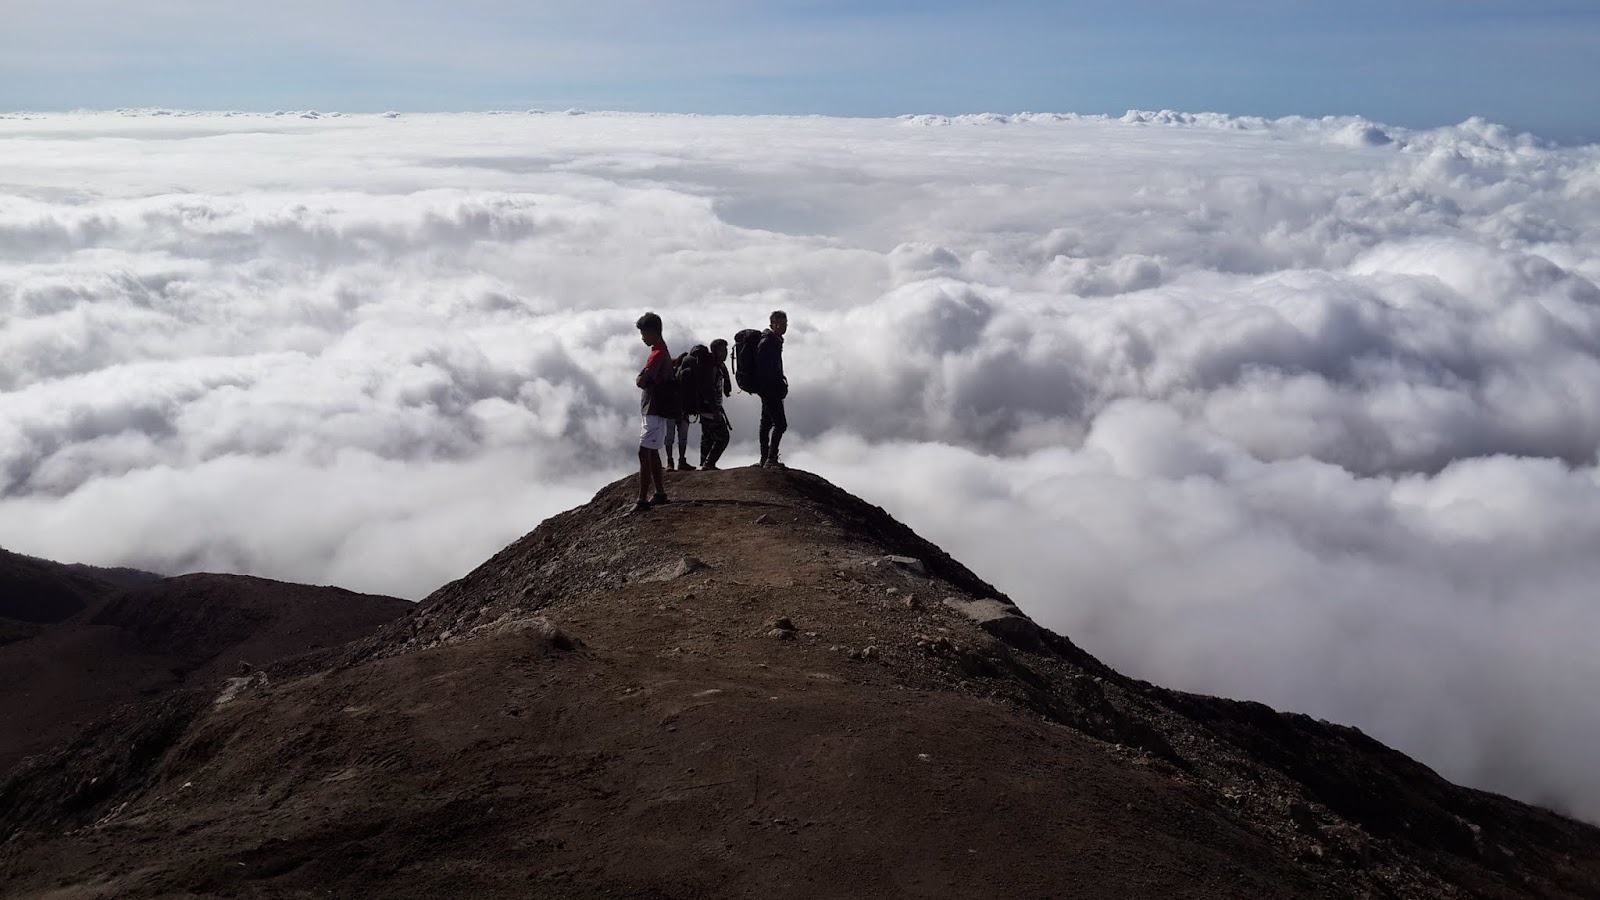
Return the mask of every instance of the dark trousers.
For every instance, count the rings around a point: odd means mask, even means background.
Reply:
[[[761,416],[759,434],[760,455],[763,461],[777,455],[781,438],[787,428],[787,423],[783,399],[767,395],[761,395]]]
[[[719,410],[714,413],[701,413],[701,456],[700,463],[702,467],[716,464],[730,441],[730,428],[725,412]]]

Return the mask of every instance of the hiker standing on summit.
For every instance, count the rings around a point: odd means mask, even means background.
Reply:
[[[789,389],[783,368],[782,353],[785,333],[787,329],[787,317],[784,311],[778,310],[771,313],[767,330],[762,333],[756,352],[757,373],[761,406],[760,430],[758,435],[761,458],[760,466],[782,468],[779,445],[787,426],[784,404]]]
[[[641,402],[642,424],[639,449],[639,499],[632,508],[632,512],[641,512],[668,501],[663,484],[662,463],[658,452],[666,443],[668,418],[675,419],[678,415],[671,389],[672,361],[662,334],[663,323],[658,314],[649,311],[637,320],[636,326],[640,332],[642,341],[651,348],[648,360],[635,380],[642,393]]]
[[[680,407],[677,416],[666,420],[667,431],[664,440],[664,447],[666,455],[665,471],[670,472],[682,471],[686,472],[695,471],[695,467],[688,463],[686,452],[689,435],[690,422],[689,415],[690,411]],[[683,356],[677,359],[669,361],[669,365],[675,367],[683,363]],[[677,455],[675,463],[673,452],[674,443],[676,443]]]
[[[701,470],[713,471],[718,469],[717,463],[729,443],[731,429],[724,406],[724,398],[732,395],[732,382],[726,363],[728,356],[728,340],[719,338],[712,341],[709,348],[712,355],[708,395],[703,400],[703,406],[700,415],[701,429]]]

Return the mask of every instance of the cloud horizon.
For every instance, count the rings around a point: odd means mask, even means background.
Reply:
[[[0,108],[65,109],[162,105],[172,107],[334,108],[347,110],[572,107],[727,114],[771,113],[864,116],[999,109],[1061,109],[1118,114],[1129,108],[1219,109],[1262,116],[1352,114],[1415,127],[1438,127],[1480,116],[1567,142],[1600,140],[1589,86],[1600,80],[1600,11],[1563,0],[1414,0],[1404,4],[1359,0],[1328,4],[1217,0],[1204,4],[1156,0],[1086,1],[1069,4],[1014,0],[859,5],[799,0],[734,3],[718,0],[546,2],[532,5],[470,0],[451,5],[338,0],[206,5],[188,0],[151,0],[136,7],[99,0],[11,0],[0,40]]]

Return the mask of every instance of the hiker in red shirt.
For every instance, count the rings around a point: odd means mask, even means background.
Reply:
[[[678,410],[670,408],[674,400],[670,384],[672,360],[662,335],[663,324],[659,315],[648,311],[636,323],[644,343],[652,349],[647,362],[636,378],[636,385],[642,390],[641,405],[642,423],[639,451],[639,498],[632,508],[632,512],[642,512],[668,502],[663,483],[662,464],[658,452],[666,443],[668,419],[676,419]],[[655,494],[649,493],[653,485]]]

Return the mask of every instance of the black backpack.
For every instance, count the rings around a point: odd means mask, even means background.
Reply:
[[[681,418],[684,414],[682,404],[682,392],[677,376],[677,369],[684,358],[681,354],[676,360],[669,360],[665,377],[652,388],[652,407],[658,410],[661,417],[669,419]]]
[[[747,393],[756,394],[761,389],[757,357],[757,351],[762,335],[761,331],[753,329],[745,329],[738,332],[734,337],[733,370],[735,382],[739,389]]]
[[[698,345],[691,350],[691,355],[696,358],[698,367],[695,374],[699,384],[698,390],[701,400],[701,413],[712,411],[720,406],[721,393],[718,378],[719,364],[709,347]]]
[[[682,417],[696,416],[704,411],[707,403],[707,383],[711,365],[711,353],[705,345],[695,345],[690,352],[679,357],[675,365],[674,376],[677,383]]]

